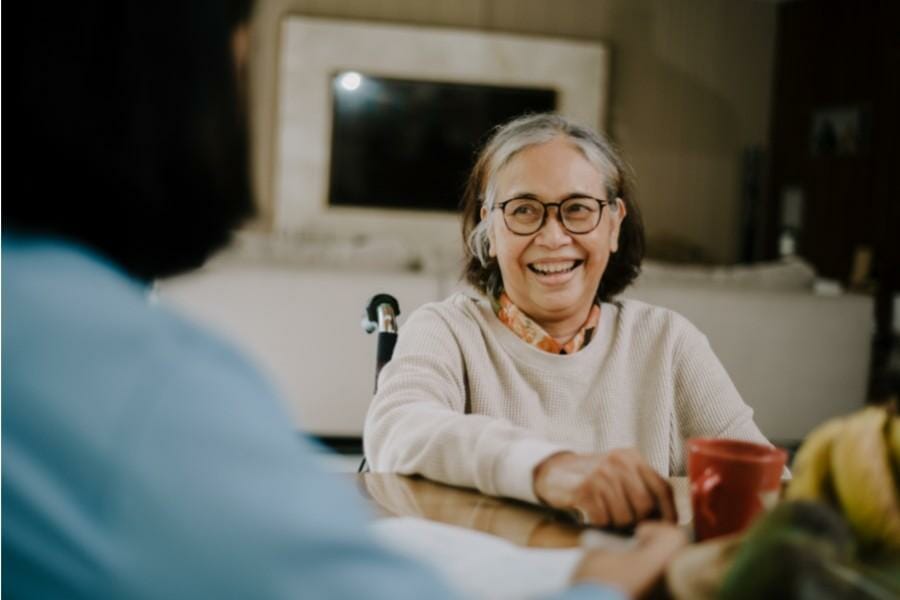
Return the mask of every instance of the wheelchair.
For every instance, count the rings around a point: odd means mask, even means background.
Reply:
[[[398,302],[392,295],[380,293],[372,297],[366,306],[365,313],[361,325],[367,334],[377,332],[377,340],[375,378],[373,389],[373,394],[377,392],[378,378],[383,367],[391,360],[398,335],[398,326],[397,319],[401,313]],[[365,455],[364,455],[358,468],[359,474],[368,471],[368,467]]]

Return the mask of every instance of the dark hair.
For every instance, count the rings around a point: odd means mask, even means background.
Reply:
[[[24,125],[8,149],[7,180],[17,182],[15,195],[8,194],[3,206],[3,228],[59,236],[83,243],[108,256],[137,278],[148,279],[173,274],[200,265],[213,251],[228,241],[231,231],[252,212],[245,108],[231,46],[232,33],[251,16],[250,0],[150,0],[143,2],[66,2],[50,7],[26,2],[16,26],[28,32],[10,66],[8,114]]]
[[[593,130],[556,114],[545,113],[524,116],[497,127],[479,154],[466,186],[463,198],[463,232],[466,262],[463,277],[471,284],[485,294],[495,296],[502,290],[502,278],[497,260],[488,256],[488,234],[496,198],[494,187],[497,174],[518,152],[530,146],[547,142],[558,136],[566,136],[603,175],[608,199],[620,198],[626,206],[626,216],[621,225],[618,251],[612,254],[597,291],[597,300],[608,301],[623,290],[638,276],[644,253],[644,232],[641,214],[634,198],[630,175],[618,153],[607,139]],[[488,217],[481,221],[481,207],[487,208]]]

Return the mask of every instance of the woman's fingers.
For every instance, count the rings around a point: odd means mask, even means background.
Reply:
[[[608,527],[611,523],[611,516],[607,506],[607,502],[603,496],[596,493],[596,489],[594,485],[589,485],[585,491],[577,504],[577,508],[583,515],[583,524],[599,527]]]
[[[660,514],[663,520],[672,523],[677,523],[678,517],[672,488],[668,481],[662,477],[651,467],[645,463],[639,464],[639,471],[644,483],[654,498],[654,503]]]
[[[586,552],[573,574],[573,582],[595,581],[605,585],[612,585],[624,591],[629,597],[638,598],[645,597],[659,581],[676,552],[688,543],[687,536],[676,527],[667,524],[655,523],[640,525],[635,533],[639,543],[631,549],[623,552],[614,552],[599,550]]]
[[[635,522],[635,515],[624,488],[621,473],[605,469],[602,475],[593,479],[594,496],[598,499],[598,502],[603,502],[609,514],[609,524],[619,527],[627,527]]]
[[[648,555],[661,558],[667,562],[667,558],[688,544],[690,540],[686,532],[677,526],[661,522],[648,521],[639,525],[635,532],[638,548],[648,551]]]
[[[677,521],[677,517],[672,490],[668,482],[646,463],[637,451],[633,449],[627,449],[610,453],[611,460],[621,467],[620,471],[625,491],[635,515],[636,521],[641,521],[651,516],[660,515],[665,521],[673,522]]]
[[[640,463],[628,469],[623,475],[623,485],[628,500],[635,515],[636,521],[641,521],[651,516],[657,509],[657,503],[656,496],[649,488],[641,472],[641,464]]]
[[[618,478],[613,486],[607,487],[606,496],[610,505],[610,512],[612,516],[612,522],[616,527],[623,528],[633,525],[637,520],[637,518],[624,487],[622,480]]]

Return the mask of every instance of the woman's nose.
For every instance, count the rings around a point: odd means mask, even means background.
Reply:
[[[568,232],[563,225],[559,217],[559,211],[558,207],[547,207],[548,212],[544,224],[538,232],[537,242],[550,247],[558,247],[570,242],[571,238]],[[553,208],[556,210],[549,210]]]

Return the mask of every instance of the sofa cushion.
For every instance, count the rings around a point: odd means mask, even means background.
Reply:
[[[717,286],[771,290],[811,290],[816,278],[816,273],[812,266],[799,258],[791,258],[780,261],[723,267],[713,267],[675,264],[646,260],[642,266],[642,272],[637,284],[666,285],[694,285]]]

